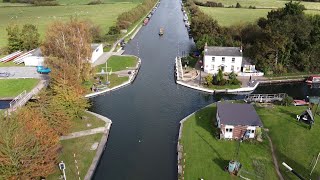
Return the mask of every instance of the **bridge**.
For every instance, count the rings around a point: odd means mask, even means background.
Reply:
[[[286,96],[287,98],[287,94],[285,93],[280,93],[276,94],[254,94],[246,95],[244,99],[244,101],[248,103],[252,102],[269,103],[267,102],[282,101]]]

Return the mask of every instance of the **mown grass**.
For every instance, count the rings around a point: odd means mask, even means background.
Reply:
[[[105,122],[95,116],[91,114],[86,112],[83,117],[82,119],[76,119],[71,122],[71,132],[76,132],[91,129],[99,127],[103,127],[105,126]],[[89,124],[92,126],[88,127],[88,125]]]
[[[85,5],[93,1],[96,1],[94,0],[57,0],[57,2],[61,5]],[[100,1],[104,4],[105,3],[120,3],[118,2],[124,3],[129,3],[127,2],[135,3],[139,3],[143,1],[141,0],[102,0]]]
[[[66,21],[73,17],[80,19],[86,19],[90,20],[96,24],[101,26],[101,28],[104,33],[107,32],[108,28],[114,24],[115,24],[117,18],[121,13],[129,10],[137,5],[137,3],[115,3],[113,4],[85,5],[56,6],[46,6],[36,7],[32,6],[24,7],[0,7],[0,47],[6,46],[7,42],[7,38],[6,27],[10,24],[15,24],[22,25],[28,23],[33,24],[37,26],[42,39],[44,38],[48,25],[53,22],[57,20],[62,21]]]
[[[307,107],[301,107],[291,106],[287,107],[281,106],[275,106],[272,108],[257,108],[258,113],[263,122],[264,126],[270,130],[269,134],[273,142],[278,162],[280,165],[280,170],[285,179],[296,179],[296,177],[289,172],[280,163],[285,162],[294,169],[300,174],[307,179],[317,179],[320,175],[320,168],[319,164],[315,169],[311,177],[308,176],[311,170],[310,163],[314,156],[320,152],[320,141],[316,139],[320,136],[320,124],[317,122],[320,120],[319,115],[315,115],[315,123],[310,131],[308,125],[301,122],[296,121],[296,116],[302,113]]]
[[[223,8],[203,7],[199,6],[202,11],[218,21],[219,24],[223,26],[228,26],[241,24],[252,23],[256,21],[261,17],[266,17],[267,15],[272,9],[255,9],[235,8]],[[320,11],[314,10],[306,10],[305,13],[308,14],[320,14]]]
[[[39,80],[37,79],[0,79],[0,98],[9,97],[15,97],[21,93],[25,90],[27,91],[27,92],[31,90],[38,84]]]
[[[136,57],[132,56],[114,56],[116,55],[112,56],[107,60],[107,64],[108,70],[109,71],[112,69],[112,72],[118,71],[125,70],[130,67],[135,67],[137,63],[138,62]],[[96,67],[97,72],[101,72],[101,71],[103,68],[105,72],[106,65],[104,64],[102,64]],[[109,69],[110,67],[111,69]]]
[[[61,141],[62,147],[62,152],[59,158],[59,160],[64,162],[66,166],[66,176],[70,179],[79,179],[79,176],[77,174],[77,170],[75,162],[75,158],[77,161],[77,164],[79,168],[80,176],[81,180],[82,178],[83,180],[91,164],[96,152],[96,150],[90,150],[92,144],[96,142],[100,142],[102,135],[103,134],[94,134],[96,135],[91,135],[72,139],[66,140]],[[47,179],[50,180],[57,180],[61,174],[60,171],[57,166],[56,172],[48,177]],[[75,153],[75,157],[74,156]]]
[[[129,80],[129,77],[125,76],[126,77],[117,77],[119,76],[115,74],[111,74],[108,78],[109,78],[110,84],[107,86],[110,88],[117,86]]]
[[[229,164],[227,163],[235,157],[237,141],[232,141],[218,140],[216,137],[218,133],[218,130],[215,126],[216,106],[209,106],[197,112],[185,121],[183,125],[182,139],[181,141],[184,148],[185,158],[185,168],[184,174],[185,180],[193,180],[202,178],[210,180],[215,179],[223,180],[224,179],[235,179],[235,177],[228,174],[224,169]],[[267,140],[264,139],[263,143],[253,142],[244,142],[240,143],[240,148],[239,155],[236,159],[240,161],[243,166],[241,174],[243,176],[252,179],[258,179],[258,175],[262,179],[269,179],[267,180],[277,179],[273,164],[269,145]]]
[[[225,85],[221,86],[215,85],[211,85],[206,88],[208,88],[214,90],[219,90],[230,89],[234,89],[241,88],[241,85]]]
[[[257,8],[275,8],[284,7],[286,3],[290,2],[291,1],[281,0],[215,0],[215,2],[219,3],[219,2],[223,4],[225,7],[232,6],[232,5],[235,7],[237,3],[238,1],[242,7],[245,7],[254,6]],[[314,2],[300,2],[308,9],[315,9],[320,10],[320,3]],[[198,0],[201,1],[205,2],[208,0]]]
[[[18,66],[24,66],[24,64],[16,64],[12,61],[5,63],[0,63],[0,67],[5,67]],[[1,57],[0,56],[0,58],[1,58]]]

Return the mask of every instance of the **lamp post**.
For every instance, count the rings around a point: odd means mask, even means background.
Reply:
[[[65,164],[62,160],[59,164],[59,168],[63,173],[63,179],[66,180],[65,167],[66,169]]]

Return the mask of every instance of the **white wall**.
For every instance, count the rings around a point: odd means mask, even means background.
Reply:
[[[43,57],[35,56],[29,56],[27,57],[26,57],[23,59],[25,66],[43,66],[44,62],[44,58]]]
[[[91,63],[94,63],[103,53],[103,45],[101,44],[94,50],[93,50],[91,59]]]
[[[232,65],[234,68],[234,72],[237,73],[241,71],[242,59],[242,57],[241,56],[213,56],[205,55],[204,58],[204,71],[207,73],[214,74],[218,73],[219,68],[220,66],[224,66],[224,72],[229,73],[231,73],[232,71]],[[225,61],[223,63],[222,58],[224,57],[225,59]],[[235,58],[235,61],[233,62],[232,63],[232,58]],[[212,57],[215,57],[215,59],[213,62]]]

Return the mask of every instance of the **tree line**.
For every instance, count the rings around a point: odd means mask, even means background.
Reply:
[[[320,44],[320,15],[307,15],[304,13],[305,7],[299,3],[295,2],[289,2],[285,4],[285,7],[270,11],[266,18],[260,18],[256,23],[250,24],[235,25],[230,27],[221,27],[217,21],[202,12],[192,0],[187,0],[185,4],[191,15],[191,31],[198,49],[202,50],[206,42],[212,46],[242,46],[244,50],[244,56],[249,57],[259,70],[261,70],[267,74],[278,74],[301,71],[306,72],[320,72],[319,59],[320,51],[318,51]]]
[[[60,136],[69,133],[72,123],[80,120],[85,111],[89,106],[89,101],[83,97],[86,92],[83,82],[90,78],[92,71],[89,61],[91,57],[91,45],[92,37],[90,33],[90,29],[86,21],[81,21],[74,19],[66,23],[56,22],[49,27],[41,47],[42,52],[45,57],[45,62],[51,69],[49,86],[39,94],[39,96],[34,102],[30,102],[24,107],[11,114],[10,116],[1,116],[0,121],[0,179],[35,179],[41,177],[45,177],[53,173],[56,169],[59,154],[62,148],[59,141]]]

